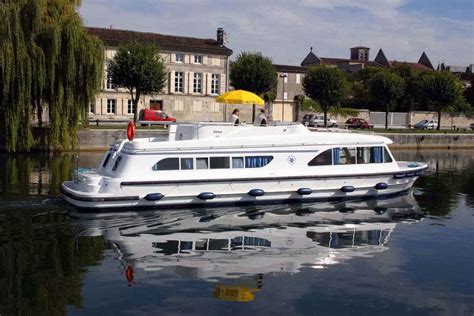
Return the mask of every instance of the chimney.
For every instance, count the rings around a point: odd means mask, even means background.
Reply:
[[[217,41],[219,45],[224,45],[224,29],[222,28],[218,28],[217,31]]]

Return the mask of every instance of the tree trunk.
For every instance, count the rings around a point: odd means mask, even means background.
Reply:
[[[323,109],[324,115],[324,127],[327,128],[327,114],[328,110],[326,107]]]
[[[389,109],[388,105],[387,105],[385,113],[385,129],[388,130],[388,117]]]
[[[255,122],[255,117],[256,105],[254,104],[252,104],[252,123]]]
[[[43,125],[42,117],[43,113],[43,108],[41,102],[38,102],[37,107],[37,113],[38,127],[40,127],[40,129]]]
[[[131,89],[131,93],[133,105],[134,118],[134,122],[135,124],[138,120],[138,103],[140,98],[140,94],[139,91],[135,92],[135,98]]]
[[[437,130],[440,130],[441,122],[441,111],[438,111],[438,119]]]

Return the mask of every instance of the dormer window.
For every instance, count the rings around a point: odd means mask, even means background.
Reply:
[[[184,54],[180,53],[176,53],[175,56],[175,61],[178,63],[184,63]]]

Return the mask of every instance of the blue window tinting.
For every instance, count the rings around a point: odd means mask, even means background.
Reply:
[[[339,165],[340,163],[340,148],[333,148],[333,164],[335,165]]]
[[[371,147],[370,152],[371,150],[370,161],[372,163],[382,163],[383,161],[383,147]]]
[[[273,157],[271,156],[255,156],[253,157],[245,157],[245,164],[246,168],[258,168],[263,167],[272,161]]]

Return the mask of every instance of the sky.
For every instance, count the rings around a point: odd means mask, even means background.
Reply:
[[[381,47],[389,60],[416,62],[424,50],[435,67],[441,62],[450,65],[466,66],[474,63],[474,0],[468,0],[310,0],[95,0],[82,0],[80,11],[87,26],[108,27],[173,35],[215,39],[217,27],[223,27],[228,36],[228,47],[234,51],[233,58],[243,51],[260,52],[278,64],[299,65],[312,47],[314,53],[320,57],[349,58],[349,48],[360,45],[370,47],[370,60],[374,59]]]

